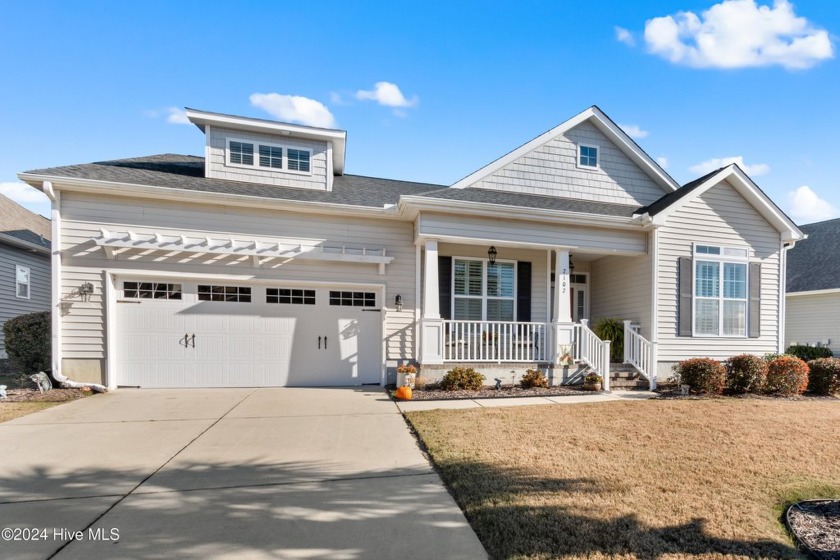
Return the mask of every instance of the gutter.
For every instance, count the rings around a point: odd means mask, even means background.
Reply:
[[[0,241],[29,251],[36,252],[47,255],[50,254],[50,249],[46,247],[11,236],[4,233],[0,233]]]

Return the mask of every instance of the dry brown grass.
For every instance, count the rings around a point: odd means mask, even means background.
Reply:
[[[0,423],[16,418],[30,414],[61,404],[61,402],[41,402],[14,402],[0,403]]]
[[[493,558],[648,558],[799,557],[779,518],[784,504],[799,498],[840,497],[840,401],[756,401],[716,400],[615,402],[572,405],[418,412],[407,415],[431,454],[444,479]]]

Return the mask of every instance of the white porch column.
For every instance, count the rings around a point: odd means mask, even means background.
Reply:
[[[567,351],[573,342],[574,330],[571,314],[569,264],[569,251],[564,249],[555,249],[555,275],[554,298],[553,317],[555,338],[554,347],[554,364],[558,363],[561,356]]]
[[[438,241],[429,239],[425,241],[425,252],[424,275],[422,333],[422,347],[421,364],[443,364],[444,328],[443,321],[440,316],[438,261]]]

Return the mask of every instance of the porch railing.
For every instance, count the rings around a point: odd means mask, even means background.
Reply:
[[[608,391],[610,387],[610,347],[611,341],[607,340],[601,340],[593,331],[589,329],[587,320],[582,320],[581,322],[574,325],[574,358],[584,363],[601,376],[603,380],[603,388]]]
[[[656,344],[647,340],[639,334],[640,326],[632,324],[630,320],[624,320],[624,362],[633,365],[649,382],[651,390],[656,390],[655,354]]]
[[[445,320],[442,332],[443,361],[480,362],[544,362],[550,360],[548,338],[548,324],[535,322],[475,321],[455,320]]]

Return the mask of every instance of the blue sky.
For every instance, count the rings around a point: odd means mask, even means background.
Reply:
[[[0,20],[0,191],[45,214],[49,208],[37,192],[19,184],[15,173],[29,169],[161,153],[203,154],[203,135],[195,126],[179,124],[182,107],[334,126],[348,131],[347,173],[450,184],[595,103],[620,124],[682,184],[735,157],[762,188],[800,224],[840,216],[840,205],[840,68],[837,60],[840,2],[751,0],[634,2],[603,0],[599,2],[329,2],[67,2],[9,3]]]

